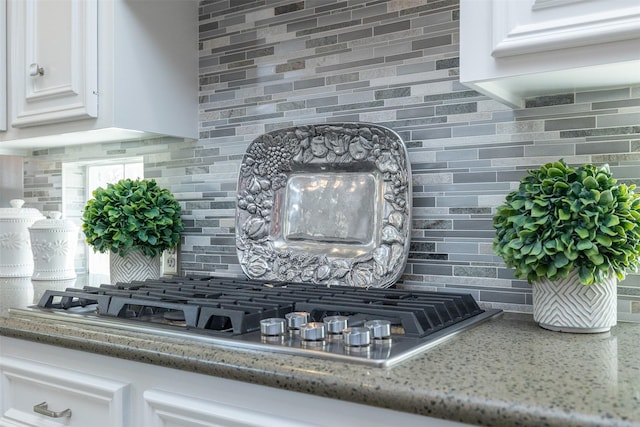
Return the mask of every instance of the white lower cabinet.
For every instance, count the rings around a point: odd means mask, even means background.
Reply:
[[[337,400],[179,370],[157,366],[0,336],[0,391],[1,401],[0,426],[58,427],[62,426],[109,427],[304,427],[322,426],[375,427],[380,426],[461,427],[463,424]],[[54,418],[52,413],[47,416],[34,412],[34,406],[46,401],[50,412],[60,412],[70,408],[71,416]]]
[[[127,418],[128,412],[128,384],[45,364],[12,357],[1,357],[1,376],[2,415],[0,421],[1,426],[16,426],[51,427],[61,425],[83,427],[123,427],[129,425]]]
[[[191,397],[156,389],[144,391],[143,396],[145,404],[144,425],[150,427],[218,427],[223,426],[246,427],[293,427],[300,426],[302,420],[289,419],[283,414],[277,415],[256,411],[243,406],[224,404],[220,402]],[[309,420],[305,420],[305,425],[311,426],[318,425]]]

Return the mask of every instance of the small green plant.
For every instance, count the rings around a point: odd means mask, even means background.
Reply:
[[[496,233],[493,243],[495,253],[502,257],[508,267],[515,268],[515,277],[526,278],[531,284],[545,277],[552,281],[567,277],[571,270],[577,269],[582,284],[593,284],[613,273],[622,281],[627,271],[636,271],[640,263],[640,194],[634,193],[635,185],[628,186],[618,182],[612,176],[608,165],[597,167],[589,163],[575,168],[567,165],[563,159],[530,171],[520,182],[519,188],[507,195],[505,203],[499,206],[493,220]]]
[[[82,228],[88,244],[98,252],[113,252],[124,256],[130,251],[137,250],[150,257],[154,257],[166,250],[177,246],[184,226],[180,216],[180,206],[171,193],[166,189],[160,188],[154,180],[139,180],[123,179],[114,184],[110,183],[106,188],[100,187],[93,191],[93,198],[88,201],[85,207],[82,219]]]

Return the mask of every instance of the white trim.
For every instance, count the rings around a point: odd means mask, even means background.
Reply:
[[[626,40],[640,37],[640,6],[635,5],[625,8],[620,8],[580,15],[567,15],[553,20],[543,19],[538,21],[526,19],[525,14],[540,14],[539,9],[528,10],[524,8],[517,2],[506,2],[501,7],[497,7],[494,0],[492,13],[494,27],[492,56],[498,58],[530,53],[585,46]]]

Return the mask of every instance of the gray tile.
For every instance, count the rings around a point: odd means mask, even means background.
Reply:
[[[246,52],[246,55],[248,59],[254,58],[258,58],[266,56],[274,55],[274,50],[276,49],[272,46],[268,46],[270,47],[266,47],[259,49],[251,50]]]
[[[576,118],[548,120],[545,121],[545,131],[551,131],[573,129],[595,128],[596,118],[594,117],[578,117]]]
[[[448,265],[426,264],[418,264],[414,266],[414,273],[417,274],[431,275],[452,276],[452,266]],[[411,257],[411,253],[409,256]]]
[[[318,16],[318,25],[322,27],[323,26],[339,25],[349,21],[352,19],[351,11],[347,10],[348,11],[333,11],[332,13],[328,14],[325,13]]]
[[[317,78],[305,80],[298,81],[294,82],[294,90],[299,90],[311,88],[315,87],[324,86],[325,84],[325,80],[322,76],[321,78]]]
[[[303,20],[288,24],[287,25],[287,32],[297,32],[302,30],[311,29],[317,28],[318,24],[317,23],[317,18],[312,18]]]
[[[347,62],[339,64],[326,66],[321,66],[316,69],[316,73],[322,73],[353,68],[366,67],[378,64],[382,64],[384,62],[384,58],[370,58],[372,59],[354,61],[352,62]]]
[[[449,253],[471,253],[469,254],[477,253],[478,249],[478,245],[475,243],[466,243],[454,242],[448,243],[436,243],[436,249],[438,252]]]
[[[401,62],[412,59],[421,57],[422,55],[418,52],[407,52],[409,53],[404,53],[395,55],[391,55],[385,56],[385,63]]]
[[[396,117],[399,119],[413,118],[422,117],[428,117],[434,115],[435,110],[433,106],[428,107],[408,108],[400,110],[396,113]]]
[[[576,93],[575,103],[588,102],[592,102],[616,100],[624,99],[630,97],[630,88],[621,88],[619,89],[612,89],[593,91],[584,92],[580,92]]]
[[[237,53],[229,55],[221,56],[219,59],[219,63],[222,64],[227,64],[233,62],[244,60],[246,57],[246,53],[244,52],[240,52],[242,53]]]
[[[477,112],[477,103],[473,102],[472,103],[456,104],[451,104],[439,106],[436,106],[436,115],[444,115],[461,114],[472,113]]]
[[[374,28],[374,36],[378,36],[395,32],[403,31],[409,29],[411,24],[409,20],[395,22],[391,24],[379,25]]]
[[[317,112],[321,113],[342,111],[351,110],[359,110],[366,109],[370,110],[372,108],[385,106],[383,101],[370,101],[372,102],[367,102],[348,104],[342,104],[337,106],[323,107],[317,108]]]
[[[331,36],[326,36],[324,37],[307,40],[305,44],[307,49],[308,48],[313,48],[328,45],[337,43],[338,39],[337,35],[329,35]]]
[[[416,252],[434,252],[435,250],[435,243],[433,242],[414,240],[416,239],[412,240],[410,246],[410,250]]]
[[[329,85],[345,83],[350,82],[359,82],[359,73],[355,72],[353,73],[349,73],[331,76],[326,76],[326,84]]]
[[[560,131],[560,138],[568,138],[600,136],[630,135],[636,135],[640,134],[640,124],[639,126],[617,127],[612,128],[592,129],[585,130],[565,131]]]
[[[355,40],[364,39],[372,36],[373,32],[372,28],[365,28],[343,33],[337,35],[337,40],[340,42],[347,42]]]
[[[387,89],[383,90],[379,90],[375,92],[375,99],[379,100],[382,99],[398,98],[410,96],[411,92],[411,88],[407,87],[401,87],[399,88]]]
[[[414,197],[412,202],[414,207],[434,207],[435,205],[435,198],[431,197]]]
[[[306,103],[303,99],[303,101],[294,101],[290,102],[280,103],[276,106],[276,110],[278,111],[282,111],[301,110],[305,108],[306,108]]]
[[[497,278],[497,272],[495,267],[484,267],[462,266],[455,266],[453,269],[453,275],[456,276],[476,277],[493,278]]]
[[[355,81],[357,82],[350,83],[340,84],[336,86],[336,91],[340,91],[339,92],[351,90],[365,88],[369,87],[370,85],[368,81]]]
[[[307,63],[303,60],[299,60],[301,61],[295,61],[289,62],[285,64],[280,64],[276,66],[276,73],[282,73],[290,71],[300,70],[305,68],[306,64]]]
[[[524,157],[524,151],[525,147],[506,147],[502,148],[498,148],[478,149],[479,159],[509,158],[519,158]]]
[[[331,97],[317,98],[312,98],[307,100],[307,107],[311,108],[318,107],[333,105],[337,105],[339,100],[338,96],[329,96]]]
[[[414,130],[411,134],[413,139],[421,140],[447,138],[451,138],[452,134],[452,128],[433,128],[426,130]]]
[[[480,219],[472,220],[459,220],[457,219],[453,221],[453,228],[456,230],[493,230],[493,222],[492,218],[484,220]]]
[[[485,124],[483,125],[477,125],[457,127],[452,129],[454,137],[477,136],[484,135],[495,135],[495,124]]]
[[[518,304],[527,304],[526,294],[522,293],[518,293],[505,291],[501,290],[502,291],[480,291],[480,300],[485,301],[491,301],[507,303]]]
[[[443,197],[436,197],[436,207],[462,207],[477,206],[477,197],[468,197],[448,196]]]
[[[265,86],[264,89],[264,93],[267,94],[274,94],[284,92],[289,92],[293,90],[293,84],[289,82],[285,83],[281,83],[272,85]]]
[[[353,20],[348,22],[342,22],[321,26],[317,26],[314,28],[301,30],[296,32],[296,35],[299,37],[330,31],[346,28],[352,28],[356,27],[361,24],[361,20]]]
[[[335,3],[329,2],[328,1],[326,5],[318,6],[318,2],[317,1],[313,3],[314,9],[316,13],[321,13],[334,10],[337,9],[342,9],[348,6],[348,2],[346,1]]]
[[[450,45],[452,41],[451,35],[443,35],[441,36],[432,37],[414,41],[412,45],[413,50],[418,50],[431,48],[446,45]]]
[[[621,153],[629,151],[629,141],[608,141],[610,142],[595,143],[591,143],[583,144],[576,146],[576,155],[587,154],[597,154],[610,153],[621,152]]]
[[[464,215],[468,214],[475,215],[488,215],[492,213],[492,212],[491,208],[483,208],[477,207],[479,208],[452,208],[449,210],[452,215]]]
[[[542,96],[525,100],[526,109],[527,108],[542,107],[555,105],[570,104],[574,103],[574,94],[570,93],[565,94],[546,96]]]
[[[279,15],[289,13],[300,10],[304,10],[304,1],[298,1],[300,2],[290,3],[282,6],[278,6],[274,8],[274,13],[276,16]]]
[[[554,155],[559,157],[566,156],[571,156],[575,154],[575,144],[551,144],[537,145],[529,146],[525,147],[525,157],[534,157],[550,155]]]
[[[497,175],[496,172],[477,172],[473,173],[453,173],[453,183],[462,183],[485,182],[496,182]]]
[[[466,160],[474,160],[478,158],[478,149],[464,149],[462,150],[453,150],[441,151],[436,154],[436,159],[439,161]]]
[[[620,108],[635,107],[640,106],[640,98],[630,99],[616,100],[601,102],[594,102],[592,105],[592,109],[595,110],[607,109],[616,108]]]
[[[352,10],[352,17],[355,19],[363,19],[364,23],[367,23],[367,19],[372,17],[381,15],[387,11],[387,5],[383,3],[377,4],[373,3],[370,5],[366,5],[363,7]],[[395,13],[394,16],[398,16]]]
[[[624,126],[635,125],[640,124],[640,112],[636,113],[616,114],[617,115],[610,114],[597,117],[597,127],[611,127]]]
[[[405,75],[410,74],[423,73],[435,70],[435,61],[425,61],[415,64],[401,65],[397,67],[397,75]]]
[[[455,58],[450,58],[436,61],[436,70],[446,69],[459,67],[459,58],[457,57]]]
[[[485,97],[478,92],[471,90],[463,90],[449,93],[443,93],[425,96],[424,99],[425,102],[443,101],[459,99]]]

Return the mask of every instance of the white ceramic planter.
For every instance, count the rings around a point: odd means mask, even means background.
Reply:
[[[595,333],[609,331],[617,322],[617,279],[613,273],[604,282],[591,285],[584,285],[579,282],[577,271],[573,271],[566,279],[551,282],[545,279],[533,284],[533,310],[534,320],[543,328],[556,331],[579,333]]]
[[[66,280],[75,278],[74,258],[78,240],[78,228],[72,221],[61,219],[62,213],[55,211],[50,213],[50,219],[45,219],[35,222],[29,229],[34,262],[33,280]]]
[[[115,284],[119,282],[127,283],[133,281],[140,281],[148,279],[159,279],[161,271],[161,257],[159,256],[152,258],[146,256],[138,251],[132,251],[124,257],[110,252],[110,280],[111,284]]]
[[[11,208],[0,208],[0,277],[30,277],[34,269],[34,264],[30,242],[29,227],[38,220],[44,219],[44,217],[37,209],[31,208],[23,208],[24,201],[16,199],[11,201]]]

